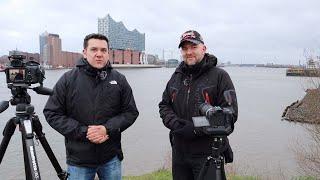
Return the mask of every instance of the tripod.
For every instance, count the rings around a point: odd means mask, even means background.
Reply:
[[[34,111],[34,106],[30,105],[31,99],[26,88],[21,86],[16,87],[12,86],[8,88],[10,88],[13,95],[12,99],[10,101],[11,105],[16,105],[16,116],[12,118],[7,122],[5,127],[3,131],[3,138],[0,147],[0,165],[10,140],[16,128],[16,125],[19,125],[19,129],[21,133],[22,139],[23,150],[24,160],[25,174],[26,180],[41,180],[40,172],[35,150],[34,143],[34,132],[39,140],[52,164],[54,167],[60,180],[67,180],[68,174],[64,171],[63,171],[56,158],[45,137],[45,135],[42,131],[42,126],[37,115],[36,115]],[[31,88],[39,94],[48,95],[52,94],[52,90],[39,86],[41,87]],[[9,101],[3,101],[0,105],[0,113],[6,110],[9,106]]]
[[[198,177],[197,180],[226,180],[226,177],[224,167],[225,159],[224,161],[224,156],[221,155],[225,148],[225,138],[227,137],[214,137],[213,140],[212,149],[212,153],[211,155],[207,157],[206,161],[201,169]]]

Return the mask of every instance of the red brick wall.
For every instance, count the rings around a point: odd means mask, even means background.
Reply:
[[[114,64],[123,64],[123,51],[121,50],[114,50],[114,62],[113,60]]]
[[[63,51],[62,50],[61,56],[61,60],[62,64],[60,64],[64,67],[74,67],[76,66],[76,62],[82,57],[82,54],[78,53]]]
[[[114,51],[113,50],[109,50],[109,60],[111,64],[113,64],[114,58],[113,59],[114,55]]]
[[[140,64],[140,56],[143,55],[142,53],[138,51],[126,50],[109,50],[109,60],[111,64]]]
[[[131,55],[132,53],[131,52],[133,51],[129,50],[125,50],[123,51],[124,57],[124,64],[131,64]]]
[[[132,54],[132,64],[139,64],[140,62],[140,55],[141,53],[137,51],[133,51]]]

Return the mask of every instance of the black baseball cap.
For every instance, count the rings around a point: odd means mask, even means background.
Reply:
[[[185,32],[181,35],[180,40],[180,42],[178,48],[180,48],[183,44],[185,42],[190,42],[196,44],[202,44],[200,43],[204,44],[203,39],[199,33],[197,31],[193,30],[189,30]]]

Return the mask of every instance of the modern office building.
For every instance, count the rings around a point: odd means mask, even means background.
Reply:
[[[82,54],[74,52],[62,51],[62,45],[61,40],[58,34],[51,34],[47,32],[44,33],[39,36],[40,42],[40,61],[45,67],[50,68],[70,67],[74,67],[76,62],[76,60],[80,59],[82,56]]]
[[[40,35],[40,57],[41,63],[45,66],[51,66],[55,67],[56,65],[61,63],[61,53],[62,49],[61,44],[61,40],[58,34],[51,34],[47,32],[46,32]]]
[[[98,33],[107,36],[110,42],[109,41],[111,50],[112,49],[127,50],[139,51],[140,52],[145,50],[145,34],[143,33],[139,33],[135,28],[133,31],[129,31],[124,25],[121,21],[117,22],[110,17],[109,13],[106,17],[102,18],[98,18]]]

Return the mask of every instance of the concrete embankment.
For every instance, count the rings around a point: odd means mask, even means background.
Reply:
[[[308,89],[304,98],[293,103],[285,109],[285,110],[282,116],[285,120],[299,122],[320,124],[320,88],[316,88],[318,89]]]

